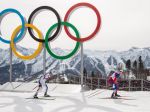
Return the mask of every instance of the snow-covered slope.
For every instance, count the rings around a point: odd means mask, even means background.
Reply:
[[[150,112],[150,106],[149,108],[150,100],[150,96],[149,92],[139,91],[135,92],[119,91],[117,92],[122,96],[121,99],[111,99],[109,98],[112,93],[112,90],[99,89],[82,92],[80,92],[80,85],[76,85],[56,84],[48,84],[49,88],[48,95],[49,93],[52,97],[48,98],[44,100],[43,94],[45,93],[41,92],[38,95],[41,100],[35,99],[30,99],[28,98],[32,98],[35,93],[36,92],[31,90],[36,86],[36,84],[29,83],[25,86],[22,86],[25,90],[30,88],[31,92],[25,91],[27,92],[12,92],[0,91],[0,112]],[[55,99],[53,100],[47,100],[49,99]]]

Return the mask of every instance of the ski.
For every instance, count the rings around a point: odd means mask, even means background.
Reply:
[[[50,98],[46,97],[48,98],[42,97],[38,97],[40,98],[26,98],[24,99],[28,99],[41,100],[55,100],[57,98]]]
[[[122,97],[114,98],[109,97],[105,97],[103,98],[98,98],[101,99],[106,99],[119,100],[121,99],[126,100],[137,100],[135,99],[126,98]]]

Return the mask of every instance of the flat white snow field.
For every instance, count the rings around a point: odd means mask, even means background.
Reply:
[[[92,90],[84,92],[80,92],[80,85],[57,84],[49,84],[49,89],[48,93],[52,96],[50,99],[54,99],[55,100],[43,99],[28,99],[26,98],[31,98],[34,94],[37,87],[34,91],[33,89],[36,84],[29,84],[28,82],[27,86],[22,86],[25,84],[23,84],[19,87],[18,87],[16,92],[14,91],[10,92],[5,90],[6,88],[8,89],[10,85],[11,84],[0,86],[0,112],[150,112],[150,93],[148,92],[130,92],[120,91],[119,94],[123,96],[121,99],[109,99],[110,96],[112,92],[111,90],[100,89]],[[44,98],[43,96],[43,92],[41,91],[39,95],[40,98]],[[14,83],[13,85],[17,86],[18,85]],[[24,91],[23,93],[23,89],[24,87]],[[21,91],[18,90],[20,89]]]

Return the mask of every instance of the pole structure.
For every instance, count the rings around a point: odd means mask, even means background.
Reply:
[[[12,50],[10,45],[10,70],[9,68],[10,77],[9,79],[11,80],[9,80],[11,84],[12,80]]]
[[[46,51],[45,44],[43,44],[43,75],[46,75]]]
[[[83,51],[83,43],[81,41],[81,72],[80,70],[81,74],[81,88],[83,91],[83,65],[84,67],[83,62],[83,54],[84,56]]]

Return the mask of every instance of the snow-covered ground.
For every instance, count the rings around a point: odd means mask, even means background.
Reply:
[[[31,83],[22,83],[18,88],[14,89],[11,88],[14,87],[18,87],[16,86],[20,84],[18,83],[13,83],[11,86],[10,83],[8,83],[0,87],[0,112],[150,112],[150,93],[148,92],[128,92],[122,91],[118,93],[123,96],[122,99],[107,99],[110,95],[112,91],[110,90],[99,89],[91,91],[80,92],[80,85],[76,85],[58,84],[49,84],[49,93],[52,97],[50,98],[57,98],[54,100],[43,100],[25,99],[32,97],[35,91],[36,90],[33,90],[36,85],[37,84]],[[42,90],[38,97],[42,97],[43,95]]]

